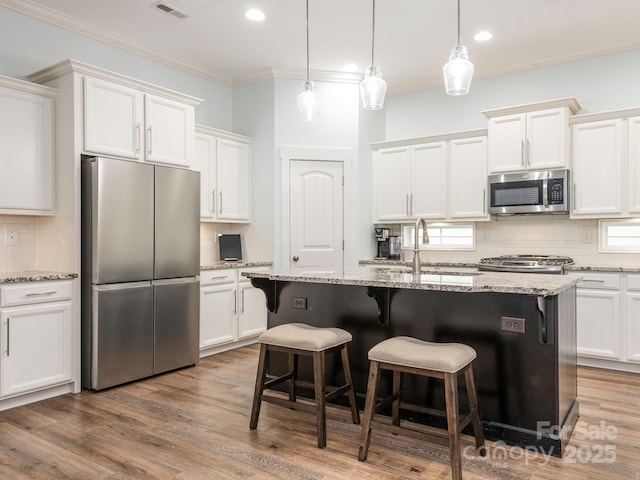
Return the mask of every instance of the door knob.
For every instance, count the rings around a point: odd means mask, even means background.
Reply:
[[[299,258],[297,255],[294,255],[292,258],[293,261],[296,262],[300,259]]]

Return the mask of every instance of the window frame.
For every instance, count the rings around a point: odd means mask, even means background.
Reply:
[[[633,218],[631,219],[606,219],[598,220],[599,244],[599,252],[604,253],[640,253],[640,242],[636,247],[635,245],[621,246],[611,246],[609,243],[608,227],[620,227],[626,224],[632,227],[640,228],[640,218]],[[624,236],[613,237],[616,238],[621,238]],[[636,238],[640,239],[640,235]]]
[[[471,228],[471,245],[444,245],[440,244],[436,245],[432,244],[420,245],[419,250],[424,251],[474,251],[477,249],[476,244],[477,239],[475,222],[461,223],[433,222],[427,222],[427,229],[440,228],[452,228]],[[413,224],[401,224],[402,248],[403,251],[413,251],[414,249],[412,244],[415,233],[413,233],[409,236],[405,235],[405,228],[415,228],[415,223]],[[441,240],[443,237],[441,234],[440,236]]]

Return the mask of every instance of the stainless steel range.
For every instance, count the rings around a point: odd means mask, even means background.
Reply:
[[[572,258],[564,256],[538,255],[506,255],[497,257],[482,258],[477,268],[482,271],[505,272],[529,273],[563,274],[566,266],[574,263]]]

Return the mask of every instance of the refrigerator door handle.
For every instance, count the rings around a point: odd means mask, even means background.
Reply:
[[[164,279],[159,279],[151,281],[151,284],[156,285],[176,284],[179,283],[190,283],[198,280],[198,276],[192,276],[188,277],[184,277]]]

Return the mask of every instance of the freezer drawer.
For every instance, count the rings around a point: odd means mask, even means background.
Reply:
[[[199,281],[195,278],[190,279],[169,280],[154,282],[155,294],[155,330],[154,334],[155,340],[154,373],[156,374],[183,367],[196,364],[199,357]]]
[[[153,314],[153,287],[150,282],[136,282],[138,283],[103,286],[94,286],[92,294],[91,355],[91,384],[83,386],[98,390],[153,375],[153,331],[154,327]]]

